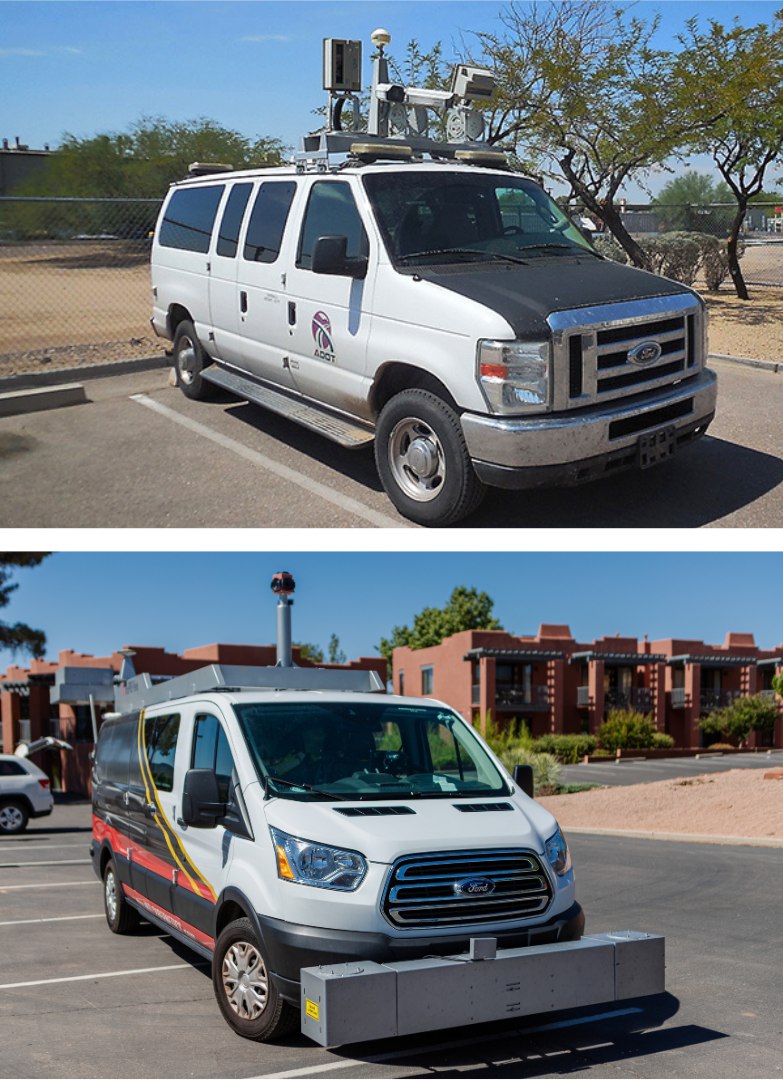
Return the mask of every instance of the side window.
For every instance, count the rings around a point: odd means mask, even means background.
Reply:
[[[265,182],[260,187],[250,216],[244,248],[244,260],[272,264],[278,257],[290,208],[296,189],[296,182]]]
[[[318,238],[327,235],[346,235],[348,242],[346,255],[350,258],[368,255],[368,240],[350,187],[346,182],[321,181],[315,183],[311,190],[302,228],[297,266],[307,269],[311,267],[313,249]]]
[[[175,191],[166,209],[159,231],[159,242],[161,246],[203,253],[208,253],[212,230],[225,185],[185,188]]]
[[[201,715],[196,718],[191,761],[193,768],[212,768],[216,773],[221,801],[228,801],[232,772],[234,764],[227,738],[222,727],[213,715]]]
[[[0,776],[15,776],[20,775],[27,776],[27,772],[20,763],[9,761],[0,761]]]
[[[153,782],[159,791],[168,792],[173,791],[173,779],[174,763],[180,718],[178,713],[166,716],[153,718],[145,720],[145,739],[146,753]]]
[[[237,253],[239,232],[252,187],[251,183],[235,184],[230,192],[219,228],[216,251],[218,255],[234,259]]]

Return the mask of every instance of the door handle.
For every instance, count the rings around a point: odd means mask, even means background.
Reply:
[[[240,291],[240,310],[243,314],[247,312],[248,308],[248,297],[246,291]]]
[[[157,811],[157,805],[153,802],[147,802],[144,807],[145,813],[147,816],[154,817]]]
[[[288,304],[288,322],[290,326],[296,325],[296,303],[289,301]]]

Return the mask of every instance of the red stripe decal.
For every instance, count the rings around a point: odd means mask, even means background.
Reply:
[[[192,939],[199,944],[214,951],[214,939],[205,934],[194,927],[156,905],[147,898],[140,894],[129,886],[122,883],[123,892],[145,910],[179,932]]]

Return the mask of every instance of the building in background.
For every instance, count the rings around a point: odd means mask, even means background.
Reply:
[[[72,745],[72,751],[44,750],[33,755],[32,760],[50,776],[53,789],[84,796],[90,796],[91,752],[94,747],[89,697],[92,693],[99,729],[104,714],[114,710],[114,690],[126,653],[131,653],[136,674],[148,673],[154,681],[185,674],[213,663],[241,666],[275,666],[277,655],[275,645],[235,645],[218,643],[184,651],[182,655],[166,652],[162,647],[134,646],[101,658],[64,649],[59,653],[57,662],[32,660],[29,668],[10,666],[0,677],[0,714],[2,718],[2,752],[12,753],[21,741],[30,742],[47,735],[61,738]],[[385,684],[387,675],[386,659],[379,657],[361,657],[346,664],[316,664],[302,657],[298,646],[292,646],[293,660],[299,666],[376,671]]]
[[[34,175],[43,171],[52,152],[47,145],[43,150],[32,150],[16,137],[12,144],[6,137],[0,145],[0,197],[11,195],[14,189],[29,179]]]
[[[545,734],[596,733],[611,708],[632,709],[652,716],[658,730],[672,735],[676,747],[695,748],[705,745],[698,719],[740,696],[761,693],[774,697],[772,677],[783,668],[783,645],[769,651],[757,648],[752,634],[728,632],[723,646],[675,638],[651,641],[617,635],[583,643],[575,641],[567,625],[542,624],[536,636],[515,636],[504,631],[464,631],[447,638],[439,645],[419,650],[399,646],[393,653],[394,692],[444,700],[479,728],[489,712],[496,721],[524,720],[535,737]],[[773,733],[751,733],[748,746],[783,746],[783,711]]]

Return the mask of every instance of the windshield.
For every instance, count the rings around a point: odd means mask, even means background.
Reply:
[[[363,182],[374,209],[388,253],[395,264],[405,266],[471,260],[522,262],[549,256],[596,254],[579,230],[545,192],[533,182],[511,174],[503,177],[491,174],[439,171],[395,173],[372,173],[363,177]]]
[[[269,793],[284,798],[311,799],[386,799],[508,795],[510,786],[469,726],[452,711],[430,706],[412,706],[375,701],[366,703],[312,702],[277,704],[241,704],[233,705],[260,778],[267,779]]]

